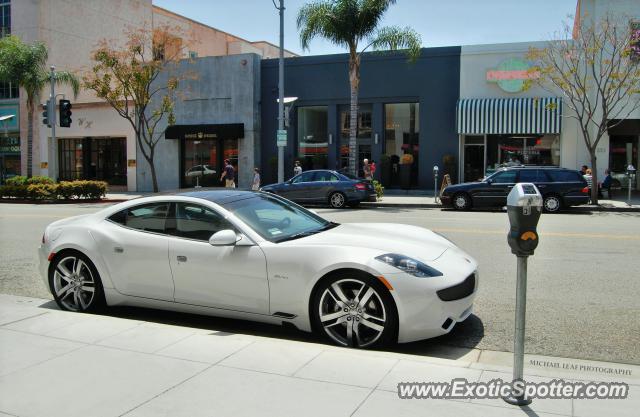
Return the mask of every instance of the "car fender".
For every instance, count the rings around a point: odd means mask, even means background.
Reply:
[[[113,282],[109,273],[103,258],[91,233],[91,231],[83,227],[79,230],[73,227],[67,229],[65,228],[52,244],[50,252],[58,253],[66,249],[72,249],[80,252],[87,256],[94,265],[97,270],[104,288],[114,288]],[[48,267],[47,274],[50,267]],[[47,280],[48,283],[48,275]]]

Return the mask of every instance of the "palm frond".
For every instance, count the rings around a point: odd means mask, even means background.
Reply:
[[[409,61],[413,62],[420,56],[421,38],[419,34],[414,30],[408,27],[403,28],[396,26],[380,28],[370,40],[370,45],[373,49],[378,51],[389,50],[407,50]]]
[[[61,86],[65,85],[71,87],[75,98],[78,96],[80,89],[80,80],[76,76],[76,75],[70,72],[66,71],[54,71],[54,80],[56,84]]]

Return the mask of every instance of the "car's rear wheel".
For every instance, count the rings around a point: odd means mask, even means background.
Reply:
[[[452,203],[454,209],[459,210],[469,210],[471,207],[471,200],[470,196],[466,193],[458,193],[453,196]]]
[[[326,278],[320,283],[314,294],[311,307],[312,318],[316,331],[320,332],[324,338],[338,345],[362,348],[381,346],[394,341],[397,334],[398,320],[395,305],[391,296],[386,288],[376,279],[368,274],[355,271],[347,271]]]
[[[346,203],[346,199],[345,195],[339,192],[334,192],[329,195],[329,203],[332,208],[342,208],[344,207]]]
[[[82,253],[75,251],[67,251],[60,254],[53,259],[49,272],[49,280],[50,288],[56,302],[63,310],[83,312],[97,311],[105,306],[104,293],[98,272],[92,262]]]
[[[562,207],[562,201],[560,197],[554,194],[550,194],[545,196],[544,195],[543,204],[544,211],[550,213],[554,213],[560,211]]]

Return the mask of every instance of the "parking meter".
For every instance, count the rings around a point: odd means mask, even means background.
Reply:
[[[507,206],[510,228],[507,240],[513,254],[517,255],[517,271],[514,348],[513,382],[522,381],[523,375],[526,302],[527,258],[534,253],[539,241],[537,226],[542,210],[543,199],[535,185],[530,183],[517,183],[507,197]],[[524,392],[512,393],[502,398],[508,403],[520,406],[531,404],[531,399],[525,397]]]
[[[636,169],[632,164],[627,165],[628,186],[628,205],[631,206],[631,194],[633,179],[635,179]]]
[[[433,168],[434,182],[434,202],[437,202],[438,200],[438,186],[437,188],[438,178],[439,168],[436,164]]]
[[[542,196],[534,184],[528,183],[517,183],[510,192],[507,198],[507,208],[510,225],[510,230],[508,236],[508,242],[514,255],[518,256],[532,256],[538,244],[537,226],[542,210]]]

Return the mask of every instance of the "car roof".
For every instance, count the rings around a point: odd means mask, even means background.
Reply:
[[[576,171],[571,169],[563,167],[553,166],[546,166],[524,165],[519,165],[517,166],[511,166],[498,168],[496,171],[502,171],[518,169],[536,169],[553,170]]]
[[[177,196],[196,198],[207,200],[221,205],[254,196],[260,192],[253,191],[232,189],[223,189],[221,190],[214,190],[194,191],[175,194]]]

